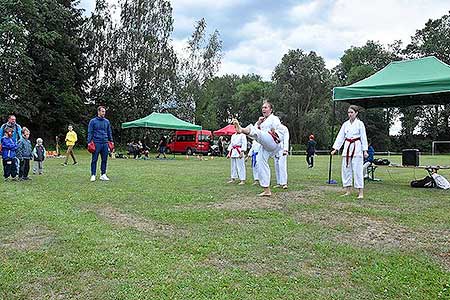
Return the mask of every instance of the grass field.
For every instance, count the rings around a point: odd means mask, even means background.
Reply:
[[[28,182],[0,182],[0,299],[450,299],[450,192],[434,189],[411,189],[408,182],[426,175],[424,170],[379,168],[375,175],[383,181],[366,183],[365,200],[356,200],[356,194],[350,197],[338,197],[343,193],[339,187],[325,184],[328,176],[328,157],[318,156],[315,169],[307,169],[304,156],[289,157],[289,189],[276,191],[273,197],[261,199],[254,196],[262,190],[249,184],[242,186],[225,184],[229,175],[229,161],[223,158],[203,161],[178,155],[175,160],[109,160],[109,182],[89,182],[89,155],[79,151],[80,165],[63,167],[60,159],[48,159],[45,163],[45,173]],[[450,156],[421,157],[421,164],[450,165]],[[340,182],[340,158],[335,158],[332,177]],[[450,170],[442,170],[441,174],[450,179]],[[400,157],[390,157],[392,162],[400,163]]]

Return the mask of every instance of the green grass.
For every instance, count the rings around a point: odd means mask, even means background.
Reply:
[[[383,181],[366,183],[365,200],[356,201],[356,194],[350,197],[339,197],[342,193],[339,187],[325,185],[328,175],[328,157],[318,156],[315,169],[307,169],[304,156],[289,157],[289,191],[275,191],[273,198],[263,199],[254,196],[262,190],[249,184],[242,186],[225,184],[229,175],[229,161],[223,158],[203,161],[178,155],[175,160],[110,160],[108,165],[110,182],[89,182],[89,155],[79,151],[80,165],[63,167],[60,159],[46,159],[44,176],[32,176],[32,182],[0,182],[0,299],[450,299],[450,192],[434,189],[414,189],[409,187],[409,181],[426,176],[425,170],[403,169],[380,167],[375,175]],[[450,156],[423,157],[420,163],[450,165]],[[333,165],[333,178],[340,179],[340,158],[335,158]],[[441,170],[441,174],[450,179],[450,170]],[[390,157],[391,161],[399,163],[401,157]],[[246,173],[251,176],[249,166]]]

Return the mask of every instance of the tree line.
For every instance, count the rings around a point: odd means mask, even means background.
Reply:
[[[197,21],[182,53],[176,53],[172,44],[173,22],[172,6],[169,0],[120,0],[114,6],[105,0],[97,0],[95,9],[90,16],[84,16],[78,0],[2,0],[0,5],[0,116],[3,122],[10,113],[16,114],[19,123],[31,128],[33,135],[43,137],[52,143],[55,135],[63,134],[68,124],[73,124],[81,139],[86,136],[87,121],[95,114],[96,105],[106,105],[117,142],[124,143],[135,136],[144,134],[142,130],[120,131],[120,123],[143,117],[153,112],[169,112],[185,120],[201,124],[203,128],[215,130],[228,124],[232,117],[238,117],[243,124],[254,122],[259,115],[262,99],[269,98],[291,132],[291,143],[304,144],[311,133],[316,135],[319,148],[328,148],[331,141],[332,108],[331,95],[333,87],[351,84],[375,73],[392,61],[433,55],[446,63],[450,64],[450,13],[435,20],[430,20],[412,36],[410,44],[404,45],[399,40],[390,45],[383,45],[376,41],[369,41],[361,47],[351,47],[343,53],[338,66],[331,70],[326,68],[324,59],[317,53],[294,49],[287,51],[273,71],[270,82],[255,74],[217,76],[223,54],[221,38],[218,29],[211,33],[204,19]],[[396,150],[408,147],[418,147],[428,151],[432,140],[450,140],[449,122],[450,105],[418,106],[396,109],[372,109],[362,112],[361,117],[377,150]],[[389,136],[389,128],[399,116],[403,127],[398,137]],[[335,123],[340,124],[346,117],[346,104],[339,104]]]

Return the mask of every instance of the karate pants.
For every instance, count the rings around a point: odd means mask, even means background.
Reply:
[[[346,158],[345,155],[342,159],[342,177],[343,187],[352,187],[352,181],[354,182],[353,186],[356,188],[364,188],[363,167],[363,157],[354,157],[349,160],[349,165],[347,168]]]
[[[254,164],[256,165],[252,165],[253,177],[254,181],[255,181],[259,180],[258,169],[258,161]]]
[[[261,187],[266,188],[270,186],[270,169],[268,159],[280,150],[280,144],[275,143],[273,137],[267,132],[262,131],[258,129],[252,125],[247,126],[250,130],[249,137],[255,139],[261,146],[257,156],[257,169],[259,181]]]
[[[275,156],[274,159],[275,170],[277,183],[279,185],[286,185],[287,183],[287,155],[280,155],[279,157]]]
[[[236,157],[237,158],[230,158],[231,160],[231,177],[232,179],[236,179],[238,178],[242,181],[246,180],[246,173],[245,162],[244,158],[240,158]]]

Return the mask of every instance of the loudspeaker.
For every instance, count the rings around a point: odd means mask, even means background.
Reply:
[[[402,165],[405,166],[419,166],[419,150],[417,149],[405,149],[403,150],[402,151]]]

